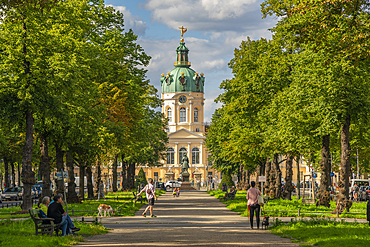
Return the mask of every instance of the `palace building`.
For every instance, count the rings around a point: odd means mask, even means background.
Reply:
[[[174,63],[174,68],[168,72],[161,75],[161,87],[162,109],[163,114],[168,120],[168,126],[167,130],[169,139],[166,159],[161,161],[161,166],[155,167],[142,167],[143,168],[147,178],[154,178],[154,180],[166,182],[166,181],[181,178],[181,161],[185,153],[189,159],[189,164],[190,182],[204,182],[209,178],[215,178],[215,170],[210,168],[208,164],[208,154],[204,143],[206,131],[206,125],[204,119],[204,90],[205,78],[203,73],[199,73],[191,68],[191,64],[189,60],[189,50],[185,45],[183,35],[186,31],[186,28],[181,27],[181,41],[176,50],[176,60]],[[141,167],[137,167],[136,174],[137,174]]]

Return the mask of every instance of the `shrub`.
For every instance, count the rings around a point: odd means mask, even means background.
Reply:
[[[138,187],[142,182],[144,185],[144,186],[148,183],[146,178],[145,171],[144,173],[143,168],[141,168],[138,174],[138,176],[136,180],[136,183]]]
[[[228,188],[233,187],[231,186],[235,186],[234,182],[232,181],[232,177],[230,173],[229,172],[225,172],[225,174],[223,174],[223,176],[220,185],[219,183],[219,188],[222,188],[222,184],[225,183]]]

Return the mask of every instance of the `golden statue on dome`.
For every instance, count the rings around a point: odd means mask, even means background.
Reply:
[[[178,28],[182,31],[180,31],[181,33],[181,42],[184,42],[183,35],[183,34],[187,32],[187,28],[185,28],[182,26]]]

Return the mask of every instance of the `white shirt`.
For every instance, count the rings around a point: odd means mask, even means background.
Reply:
[[[145,191],[146,195],[146,197],[148,200],[154,198],[155,189],[153,185],[154,184],[150,184],[150,183],[146,185],[140,193],[140,194]]]

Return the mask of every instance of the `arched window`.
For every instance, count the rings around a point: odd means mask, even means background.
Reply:
[[[186,109],[183,107],[181,107],[180,110],[180,122],[186,122]]]
[[[187,149],[183,147],[181,149],[180,147],[179,154],[179,162],[180,164],[185,153],[187,156]]]
[[[174,155],[175,153],[173,148],[168,148],[167,151],[167,164],[174,164]]]
[[[168,108],[167,113],[168,122],[172,122],[172,112],[171,108]]]
[[[198,122],[198,108],[195,108],[194,111],[194,122]]]
[[[192,149],[192,164],[199,164],[199,148],[195,147]]]

